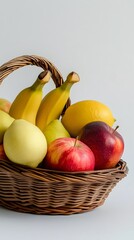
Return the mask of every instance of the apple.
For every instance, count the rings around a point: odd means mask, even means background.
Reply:
[[[95,158],[95,169],[103,169],[112,168],[116,166],[116,165],[119,161],[123,153],[124,149],[124,141],[121,135],[117,132],[117,128],[115,129],[111,128],[110,126],[105,123],[101,121],[98,121],[87,124],[83,127],[79,136],[79,140],[86,144],[93,151]]]
[[[2,98],[0,98],[0,110],[4,110],[2,111],[9,113],[9,110],[11,106],[11,104],[9,100]]]
[[[7,157],[4,150],[3,144],[0,144],[0,160],[6,160],[7,158]]]
[[[63,171],[75,172],[78,171],[87,171],[94,170],[95,162],[95,158],[93,153],[89,147],[77,139],[69,137],[70,138],[64,137],[63,138],[59,138],[50,143],[46,156],[44,160],[44,164],[47,168],[52,169]]]

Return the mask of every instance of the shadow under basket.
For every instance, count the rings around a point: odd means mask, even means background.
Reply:
[[[26,167],[21,165],[15,164],[8,160],[0,160],[0,206],[19,212],[39,214],[61,214],[65,215],[86,212],[102,205],[115,185],[123,178],[127,175],[128,169],[126,164],[124,161],[120,160],[116,167],[111,169],[72,173],[62,172],[44,169],[40,167],[35,169]],[[61,74],[53,64],[46,59],[39,56],[31,55],[24,55],[11,60],[0,67],[0,83],[11,73],[19,68],[29,65],[34,65],[45,70],[49,70],[56,87],[60,86],[64,82]],[[65,106],[64,111],[70,104],[70,100],[69,98]]]

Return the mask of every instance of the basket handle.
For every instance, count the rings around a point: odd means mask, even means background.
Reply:
[[[48,70],[50,71],[52,75],[51,76],[53,80],[56,87],[56,88],[60,86],[61,86],[64,81],[62,76],[58,69],[49,61],[45,58],[39,56],[33,55],[24,55],[15,58],[7,62],[1,66],[0,67],[0,85],[4,79],[11,73],[16,70],[22,67],[29,65],[34,65],[43,68],[44,70]],[[64,109],[65,112],[65,110],[70,104],[70,100],[69,98]]]

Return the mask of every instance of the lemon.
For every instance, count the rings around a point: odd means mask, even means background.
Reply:
[[[85,101],[80,101],[75,103],[68,107],[63,116],[61,120],[63,125],[70,134],[70,135],[74,137],[78,136],[79,133],[82,128],[83,127],[88,123],[95,121],[102,121],[106,123],[110,126],[112,126],[115,121],[115,120],[111,111],[109,107],[102,103],[98,101],[94,100],[83,100]]]

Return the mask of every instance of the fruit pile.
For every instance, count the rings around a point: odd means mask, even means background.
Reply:
[[[43,97],[43,88],[49,81],[51,77],[51,73],[47,70],[40,73],[33,85],[22,90],[16,97],[12,103],[5,99],[0,98],[0,160],[4,159],[9,160],[15,163],[35,168],[39,166],[45,168],[53,169],[61,171],[83,171],[98,170],[115,167],[122,155],[124,150],[124,142],[122,136],[117,132],[117,128],[112,128],[115,120],[111,111],[106,105],[98,101],[92,100],[85,100],[77,102],[71,105],[63,112],[63,110],[70,95],[70,90],[73,84],[79,82],[79,77],[77,73],[73,72],[68,75],[66,81],[60,86],[52,90]]]

